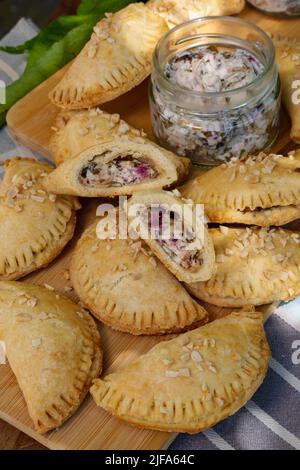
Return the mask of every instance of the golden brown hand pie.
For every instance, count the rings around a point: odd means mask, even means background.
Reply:
[[[211,222],[222,223],[235,223],[261,226],[266,227],[273,225],[280,226],[300,218],[300,153],[293,152],[287,157],[276,155],[266,155],[262,153],[255,157],[248,157],[240,161],[229,162],[213,169],[188,182],[180,190],[184,196],[192,199],[197,203],[203,203],[205,207],[205,212]]]
[[[191,294],[200,299],[215,305],[226,307],[241,307],[247,305],[259,305],[282,301],[288,301],[300,294],[300,234],[282,229],[260,229],[256,228],[236,229],[221,226],[220,229],[213,229],[209,231],[213,239],[216,255],[216,273],[208,282],[185,285]]]
[[[53,128],[55,129],[50,141],[50,150],[53,158],[57,165],[77,155],[81,152],[105,140],[110,140],[114,137],[124,136],[145,137],[143,130],[138,130],[127,124],[125,121],[121,120],[118,114],[110,114],[103,111],[99,108],[86,110],[61,111],[58,115]]]
[[[282,97],[284,105],[290,116],[292,123],[291,137],[296,143],[300,143],[300,104],[293,101],[293,97],[299,87],[296,82],[300,80],[300,42],[295,39],[282,36],[276,33],[270,35],[274,43],[276,51],[276,60],[279,70],[282,89]],[[292,86],[295,81],[295,87]]]
[[[72,159],[64,162],[58,168],[45,178],[44,185],[47,190],[59,194],[64,194],[88,197],[114,197],[120,195],[130,195],[137,191],[149,189],[158,189],[172,186],[185,179],[188,173],[190,165],[190,159],[177,156],[146,139],[136,138],[125,138],[117,137],[112,140],[99,144],[84,151]]]
[[[228,316],[197,329],[181,335],[170,341],[161,343],[123,369],[100,379],[95,380],[91,392],[96,404],[126,422],[143,428],[167,431],[195,433],[211,427],[240,409],[252,396],[262,383],[266,374],[270,357],[270,352],[263,328],[262,315],[259,313],[243,311]]]
[[[33,421],[35,429],[40,433],[45,433],[58,427],[74,413],[82,402],[94,378],[99,376],[102,366],[102,355],[99,332],[91,316],[83,309],[69,300],[43,287],[17,282],[2,282],[0,284],[0,339],[5,341],[7,356],[10,365],[15,375],[26,402],[30,416]]]
[[[116,13],[108,16],[97,24],[89,41],[74,61],[60,82],[50,94],[50,98],[54,104],[66,109],[80,109],[98,105],[114,99],[127,92],[142,82],[152,71],[152,55],[158,41],[168,29],[166,23],[160,16],[155,14],[142,3],[132,4]]]
[[[166,20],[170,28],[186,21],[200,17],[211,16],[226,16],[240,13],[245,7],[245,0],[163,0],[149,0],[146,5]]]
[[[148,191],[136,193],[129,201],[129,221],[142,229],[141,236],[153,252],[160,260],[181,282],[191,282],[206,281],[212,276],[215,268],[215,257],[213,244],[204,221],[204,215],[202,209],[197,218],[196,207],[192,201],[186,201],[180,198],[176,190],[174,192],[158,191]]]
[[[47,265],[58,256],[73,235],[76,221],[75,211],[79,206],[75,198],[65,197],[58,197],[44,190],[41,183],[48,172],[52,171],[50,166],[32,159],[24,158],[13,158],[5,163],[6,173],[0,187],[0,224],[1,228],[0,259],[0,279],[12,280],[17,279],[31,272]]]
[[[70,271],[72,283],[80,299],[97,318],[115,329],[137,335],[144,334],[161,334],[182,331],[206,323],[208,319],[208,314],[197,302],[192,299],[183,287],[146,248],[141,241],[128,239],[100,240],[96,233],[97,222],[91,226],[82,236],[73,254]]]

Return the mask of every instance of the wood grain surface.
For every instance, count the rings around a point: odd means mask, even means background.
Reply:
[[[139,430],[121,423],[94,405],[89,396],[79,410],[62,428],[44,436],[40,436],[34,431],[21,393],[9,366],[0,366],[0,417],[8,423],[0,420],[0,449],[43,449],[43,446],[53,449],[152,449],[166,448],[176,435],[167,433]],[[7,120],[10,132],[18,140],[33,150],[37,151],[50,158],[48,147],[49,139],[57,110],[49,101],[47,97],[49,91],[53,88],[64,72],[62,70],[42,84],[16,104],[8,113]],[[163,339],[152,337],[136,337],[116,332],[105,326],[99,325],[103,341],[105,356],[104,373],[118,369],[138,356]],[[98,200],[83,201],[83,207],[79,214],[75,237],[60,256],[47,268],[27,277],[28,281],[41,284],[48,283],[61,292],[68,283],[62,276],[63,270],[68,268],[71,252],[77,240],[86,226],[94,219]],[[103,107],[108,112],[117,112],[131,124],[146,131],[152,138],[147,96],[147,83],[145,82],[131,92]],[[248,6],[240,16],[254,22],[266,31],[276,32],[300,38],[300,20],[280,20],[265,16]],[[273,150],[277,152],[285,152],[296,147],[289,139],[290,122],[284,110],[282,114],[280,135]],[[229,311],[207,305],[212,319],[224,315]],[[264,307],[266,317],[272,312],[272,307]],[[76,301],[76,295],[69,295]]]

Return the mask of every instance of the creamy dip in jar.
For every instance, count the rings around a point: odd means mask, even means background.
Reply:
[[[300,0],[248,0],[249,3],[255,7],[268,14],[279,16],[287,16],[287,17],[300,15]]]
[[[276,67],[274,46],[268,36],[254,25],[236,18],[218,17],[214,18],[202,18],[180,25],[169,32],[158,44],[154,58],[154,71],[152,75],[150,89],[150,99],[152,122],[155,134],[160,143],[181,155],[190,157],[195,164],[215,165],[234,158],[239,158],[246,154],[259,152],[272,144],[278,133],[280,105],[280,84]]]

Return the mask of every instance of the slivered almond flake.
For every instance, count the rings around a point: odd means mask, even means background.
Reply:
[[[68,293],[72,291],[73,289],[73,287],[69,286],[65,286],[64,288],[64,292]]]
[[[209,367],[208,367],[210,371],[214,373],[215,374],[217,374],[217,370],[213,365],[209,365]]]
[[[179,376],[179,375],[178,371],[170,370],[166,370],[165,372],[165,376],[167,377],[174,378]]]
[[[279,279],[282,281],[287,281],[289,277],[289,276],[288,272],[283,272],[279,274]]]
[[[54,291],[55,290],[53,286],[52,288],[52,286],[48,284],[44,284],[44,287],[49,290],[52,291]]]
[[[93,245],[91,248],[91,252],[94,253],[98,250],[98,248],[97,244]]]
[[[224,263],[226,260],[226,256],[222,255],[224,254],[220,254],[216,256],[216,262],[219,263]]]
[[[168,414],[168,410],[163,406],[160,407],[160,412],[163,414]]]
[[[149,262],[155,267],[157,267],[157,260],[155,258],[151,257],[150,256]]]
[[[58,197],[54,194],[49,194],[49,200],[52,202],[56,202],[57,198]]]
[[[68,270],[66,268],[63,272],[63,278],[68,281],[69,279],[70,281],[70,274]]]
[[[42,339],[40,338],[34,338],[36,339],[32,339],[31,343],[34,348],[38,348],[40,347],[42,343]]]
[[[216,397],[215,400],[217,404],[221,407],[223,407],[225,403],[223,399],[219,397]]]
[[[27,300],[27,305],[30,307],[35,307],[37,305],[38,301],[38,299],[36,298],[31,298]]]
[[[116,113],[112,115],[111,115],[110,119],[112,123],[113,122],[115,124],[119,123],[120,121],[120,115]]]
[[[130,128],[128,124],[126,122],[122,121],[121,122],[119,126],[118,132],[122,134],[124,134],[130,130]]]
[[[46,200],[45,199],[44,197],[32,194],[30,197],[31,200],[42,203]]]
[[[199,363],[203,361],[203,359],[201,355],[198,351],[192,351],[191,356],[191,358],[194,362]]]
[[[180,358],[183,362],[187,362],[188,361],[190,357],[189,353],[185,352],[187,353],[182,354],[180,357]]]
[[[231,183],[235,181],[236,177],[236,171],[234,170],[231,174],[229,178],[229,183]]]
[[[163,364],[169,366],[167,365],[171,365],[173,362],[174,361],[168,358],[164,358],[166,359],[163,359]]]
[[[219,228],[221,233],[225,235],[227,235],[229,232],[229,228],[225,226],[222,226],[222,224]]]
[[[82,128],[78,129],[78,134],[81,136],[85,136],[89,134],[89,129],[87,128]]]
[[[181,197],[181,194],[178,189],[175,189],[171,192],[177,197]]]
[[[295,295],[295,290],[293,288],[289,288],[288,291],[289,295],[292,297],[296,296]]]

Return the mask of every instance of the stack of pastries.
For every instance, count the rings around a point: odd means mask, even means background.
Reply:
[[[300,294],[300,234],[280,227],[300,218],[300,153],[294,152],[286,156],[261,154],[231,161],[196,177],[190,177],[190,161],[163,148],[149,140],[143,131],[128,124],[117,114],[110,114],[96,107],[121,95],[139,83],[150,74],[152,53],[157,42],[168,28],[196,14],[234,14],[242,10],[245,1],[225,2],[191,2],[150,0],[147,4],[132,4],[114,15],[110,14],[96,26],[91,39],[50,95],[51,101],[61,108],[54,125],[50,146],[56,169],[28,158],[14,158],[6,163],[6,172],[0,188],[0,214],[2,233],[0,252],[0,338],[6,342],[8,360],[22,391],[36,430],[45,433],[60,426],[78,409],[89,389],[97,405],[124,421],[143,428],[194,433],[212,426],[241,408],[260,386],[266,374],[270,353],[263,326],[263,314],[255,310],[255,306],[292,299]],[[140,204],[148,210],[154,205],[164,209],[176,222],[179,209],[188,204],[193,208],[203,203],[206,217],[201,222],[201,245],[197,244],[194,221],[186,220],[194,235],[176,239],[115,237],[102,240],[98,232],[104,217],[97,217],[81,236],[72,254],[69,276],[80,302],[79,306],[49,286],[43,287],[16,281],[33,271],[44,267],[56,258],[73,237],[80,197],[114,199],[121,196],[130,196],[127,216],[130,222],[130,208]],[[92,317],[112,328],[131,335],[154,335],[177,334],[172,339],[160,343],[122,370],[100,378],[103,352],[97,323]],[[197,300],[232,309],[230,315],[212,322],[204,306]],[[298,115],[287,105],[295,122],[293,129],[296,136]],[[149,218],[140,217],[139,224],[149,230]],[[120,218],[120,212],[110,209],[117,225]]]

